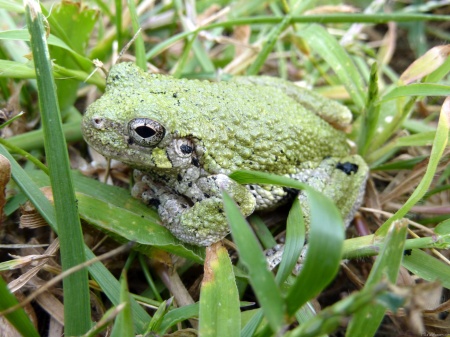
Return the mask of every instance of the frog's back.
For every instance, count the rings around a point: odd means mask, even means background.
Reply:
[[[204,146],[207,150],[204,160],[204,166],[209,172],[230,171],[238,169],[246,169],[257,170],[281,174],[294,173],[303,162],[320,162],[325,156],[343,156],[349,153],[344,133],[335,129],[325,121],[312,112],[308,111],[279,89],[254,85],[244,85],[232,82],[203,83],[205,89],[199,90],[198,81],[188,81],[191,93],[191,109],[199,108],[202,117],[192,121],[186,127]]]
[[[116,101],[127,100],[127,108],[133,104],[127,118],[136,117],[139,112],[145,117],[154,118],[160,122],[176,137],[189,137],[202,151],[201,164],[209,173],[228,173],[237,169],[257,170],[281,174],[294,173],[301,164],[307,162],[317,162],[328,156],[345,156],[348,152],[344,133],[335,129],[315,114],[308,111],[278,88],[232,82],[211,82],[197,80],[177,79],[168,76],[146,73],[130,63],[115,65],[108,78],[110,95],[115,96],[126,95]]]

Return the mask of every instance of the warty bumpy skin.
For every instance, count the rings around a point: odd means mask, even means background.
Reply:
[[[120,63],[112,68],[108,76],[105,94],[87,109],[82,124],[83,137],[96,150],[107,157],[116,159],[136,168],[133,195],[150,205],[157,208],[163,224],[180,240],[193,244],[206,246],[221,239],[229,233],[221,197],[222,190],[227,191],[237,203],[245,217],[257,210],[275,208],[292,195],[292,191],[277,186],[239,185],[227,176],[232,172],[241,169],[260,171],[293,177],[312,186],[331,198],[339,208],[347,224],[362,201],[368,168],[363,159],[357,155],[351,155],[343,130],[351,121],[351,113],[342,105],[285,81],[268,77],[241,77],[229,82],[211,82],[173,78],[169,76],[146,73],[132,63]],[[305,195],[301,192],[299,197],[308,223],[308,207]]]

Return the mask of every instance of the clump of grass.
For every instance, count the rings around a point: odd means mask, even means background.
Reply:
[[[24,336],[54,335],[63,323],[66,335],[94,336],[109,328],[112,335],[163,334],[177,331],[205,336],[309,336],[342,332],[349,336],[397,335],[398,330],[414,333],[446,333],[449,321],[436,316],[447,308],[438,298],[448,298],[450,269],[447,258],[450,231],[448,223],[449,155],[447,147],[450,110],[448,74],[450,69],[448,34],[444,28],[450,17],[441,13],[449,10],[438,1],[420,5],[390,4],[380,9],[379,2],[367,3],[363,13],[349,6],[320,7],[317,1],[199,1],[195,2],[103,1],[87,4],[65,2],[39,5],[31,0],[24,5],[18,1],[0,2],[0,16],[4,30],[0,34],[0,100],[6,121],[23,109],[26,115],[3,127],[0,152],[11,164],[13,181],[1,184],[6,190],[0,266],[5,283],[0,281],[0,309],[10,323]],[[135,37],[134,42],[120,58],[136,62],[141,67],[179,77],[219,79],[234,75],[272,75],[295,81],[346,104],[354,114],[354,125],[347,135],[372,169],[365,202],[356,220],[357,230],[336,232],[335,205],[318,193],[309,189],[313,219],[308,239],[309,246],[302,271],[297,275],[291,274],[305,240],[298,202],[289,210],[276,211],[277,220],[251,215],[252,231],[228,195],[224,198],[234,243],[216,244],[206,250],[179,242],[160,224],[156,213],[131,197],[124,187],[129,184],[129,169],[114,162],[109,170],[106,161],[86,149],[79,127],[82,111],[105,89],[104,75],[93,66],[92,60],[99,59],[107,70],[113,65],[121,49]],[[11,311],[17,301],[7,288],[29,295],[24,285],[40,286],[62,270],[70,275],[60,284],[35,295],[38,301],[25,307],[28,313],[40,306],[37,329],[22,309]],[[302,189],[296,181],[255,172],[234,172],[232,178],[241,183],[267,183]],[[18,206],[29,200],[51,228],[17,229],[16,215],[21,212],[23,225],[29,222]],[[277,235],[285,237],[286,246],[277,273],[267,271],[262,249],[275,245]],[[134,249],[111,260],[88,262],[82,272],[70,268],[116,247],[117,243],[135,242]],[[61,244],[60,259],[55,257],[57,243],[44,250],[39,244],[50,244],[57,232]],[[38,187],[52,184],[55,202],[51,204]],[[89,177],[68,170],[67,141],[72,167]],[[77,212],[85,223],[83,244]],[[97,182],[93,176],[111,181],[119,187]],[[32,8],[36,15],[26,23],[25,16]],[[64,308],[64,321],[55,306]],[[12,260],[6,253],[24,256]],[[42,261],[33,266],[37,254]],[[48,316],[53,324],[45,326]],[[38,215],[31,212],[33,222]]]

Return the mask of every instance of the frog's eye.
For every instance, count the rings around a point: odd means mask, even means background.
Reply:
[[[129,142],[142,146],[146,147],[150,147],[155,145],[159,143],[164,137],[165,133],[165,128],[158,122],[150,119],[144,118],[135,118],[128,123],[128,128]]]

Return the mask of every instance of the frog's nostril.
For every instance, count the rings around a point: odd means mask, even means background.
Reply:
[[[91,120],[91,122],[94,128],[99,129],[103,129],[105,124],[105,122],[104,118],[98,117],[93,117]]]

